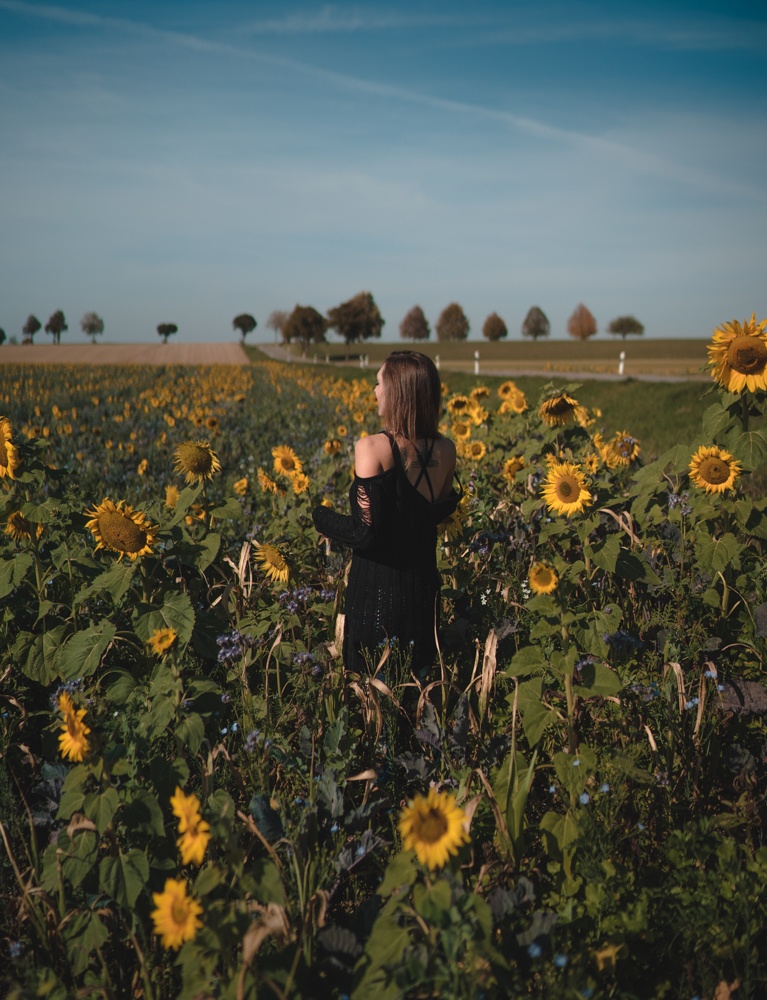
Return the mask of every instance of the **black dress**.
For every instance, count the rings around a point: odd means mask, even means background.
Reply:
[[[435,626],[438,622],[438,596],[440,581],[436,563],[437,525],[452,514],[461,496],[455,488],[446,499],[436,500],[427,471],[434,441],[423,456],[419,455],[419,476],[414,484],[408,479],[399,449],[392,437],[388,435],[395,461],[392,468],[372,477],[362,478],[355,476],[350,491],[351,515],[343,515],[323,506],[316,507],[312,517],[319,533],[354,549],[346,591],[343,656],[346,669],[361,671],[369,661],[374,666],[383,641],[397,639],[401,650],[412,653],[412,668],[416,670],[432,665],[436,652]],[[417,489],[422,478],[426,480],[432,499],[428,498]]]

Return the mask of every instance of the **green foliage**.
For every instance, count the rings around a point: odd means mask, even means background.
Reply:
[[[332,377],[315,369],[264,364],[233,371],[0,369],[0,401],[20,463],[0,484],[0,715],[0,930],[3,996],[441,997],[713,996],[727,989],[758,998],[766,986],[767,858],[758,833],[767,819],[764,778],[767,501],[748,483],[765,465],[765,399],[758,394],[702,402],[696,433],[652,454],[619,461],[587,387],[527,382],[527,409],[505,410],[495,388],[450,377],[445,432],[461,422],[449,416],[452,396],[469,397],[468,438],[458,438],[466,500],[462,519],[438,539],[442,589],[440,662],[428,676],[412,675],[407,650],[392,639],[359,675],[343,671],[337,630],[348,553],[318,541],[309,514],[321,499],[344,509],[355,433],[377,429],[372,380]],[[403,803],[432,786],[457,797],[471,840],[446,867],[429,870],[402,848],[397,819]],[[103,497],[125,501],[152,522],[150,550],[138,557],[101,546],[87,526]],[[589,504],[569,518],[546,507],[541,486],[553,461],[588,467]],[[178,950],[156,931],[153,916],[168,879],[178,879],[202,911]],[[691,456],[701,444],[729,450],[744,469],[730,489],[708,492],[690,480]],[[222,464],[212,479],[187,484],[173,466],[177,446],[206,439]],[[176,790],[197,800],[206,840],[201,860],[183,860]],[[531,386],[545,399],[565,392],[585,407],[574,421],[550,428],[540,418]],[[293,447],[309,479],[308,485],[275,469],[272,448]],[[255,557],[257,544],[274,546],[286,563],[287,580],[272,580]],[[535,562],[549,565],[557,581],[543,591],[529,572]],[[510,475],[504,463],[514,455],[525,463]],[[627,394],[620,415],[632,425]]]

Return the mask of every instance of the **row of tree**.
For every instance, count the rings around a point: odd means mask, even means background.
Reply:
[[[267,327],[280,334],[284,342],[299,342],[306,349],[309,344],[326,342],[326,332],[333,330],[342,337],[348,350],[350,344],[381,337],[384,321],[371,292],[360,292],[349,300],[329,310],[325,316],[313,307],[296,305],[292,312],[277,310],[271,313],[266,323]],[[438,341],[459,341],[468,339],[470,325],[462,307],[454,301],[442,311],[434,326]],[[431,330],[422,308],[418,304],[409,310],[400,324],[400,335],[403,339],[417,341],[430,339]],[[585,340],[598,333],[597,322],[587,306],[579,303],[567,322],[568,335],[576,339]],[[550,335],[550,323],[544,312],[536,305],[528,311],[521,328],[522,335],[535,340]],[[643,334],[644,326],[632,316],[620,316],[609,323],[606,332],[623,337]],[[492,343],[508,337],[508,326],[497,313],[493,311],[484,321],[482,332],[484,338]],[[94,312],[88,312],[81,318],[80,327],[93,343],[104,330],[104,320]],[[62,333],[68,329],[63,311],[57,310],[50,318],[44,329],[58,345]],[[242,313],[233,318],[232,327],[240,333],[241,343],[258,325],[252,314]],[[43,325],[31,314],[22,328],[23,342],[31,344]],[[177,324],[161,322],[156,329],[164,344],[178,330]],[[5,332],[0,329],[0,345],[6,340]]]

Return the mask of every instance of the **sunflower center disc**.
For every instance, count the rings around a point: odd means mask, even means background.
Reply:
[[[186,923],[188,915],[186,903],[180,900],[174,900],[174,901],[171,907],[171,914],[174,921],[177,925],[182,925]]]
[[[446,834],[448,827],[443,812],[436,809],[430,809],[423,819],[420,832],[422,839],[427,842],[434,843],[438,841]]]
[[[564,502],[572,502],[573,498],[578,496],[578,491],[577,484],[572,480],[566,478],[561,480],[558,485],[558,495],[560,500]]]
[[[117,512],[109,512],[101,515],[99,519],[99,527],[101,535],[105,543],[114,550],[129,553],[138,553],[146,546],[147,534],[130,519]]]
[[[0,466],[8,467],[9,463],[8,452],[4,441],[0,441]]]
[[[700,470],[700,475],[703,480],[711,485],[719,485],[728,481],[730,474],[730,468],[726,463],[717,458],[711,458],[707,459],[701,463]]]
[[[742,336],[734,339],[728,349],[727,354],[727,359],[731,367],[741,374],[760,374],[767,365],[767,347],[762,340],[755,337]]]

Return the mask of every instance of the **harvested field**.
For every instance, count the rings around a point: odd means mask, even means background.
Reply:
[[[249,364],[249,359],[240,345],[235,343],[147,343],[101,344],[73,345],[68,344],[4,345],[0,350],[0,364],[57,363],[61,364],[176,365]]]

